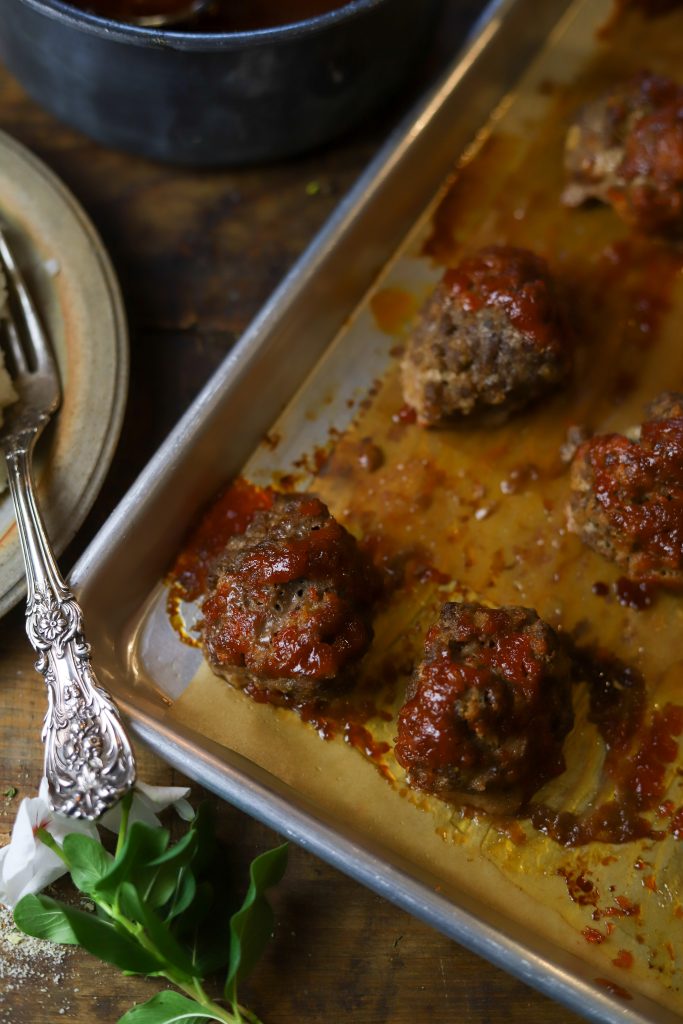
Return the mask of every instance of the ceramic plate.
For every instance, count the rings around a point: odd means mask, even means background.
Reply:
[[[55,551],[59,554],[76,533],[96,497],[112,459],[124,412],[128,370],[127,328],[118,283],[100,239],[74,197],[44,164],[10,137],[0,131],[0,214],[52,341],[62,374],[63,398],[61,409],[39,443],[36,459],[36,473],[40,504]],[[0,616],[10,609],[25,592],[23,563],[11,500],[5,487],[0,495]]]

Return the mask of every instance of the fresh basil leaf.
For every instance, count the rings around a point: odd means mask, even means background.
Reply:
[[[203,882],[198,889],[197,894],[187,911],[172,923],[174,933],[179,935],[191,950],[193,962],[200,973],[205,977],[227,967],[230,956],[231,940],[230,931],[227,925],[235,906],[232,889],[225,880],[215,880]]]
[[[197,886],[193,873],[187,868],[180,876],[171,901],[169,906],[164,905],[164,911],[163,916],[165,921],[172,921],[181,915],[190,907],[194,900],[197,892]]]
[[[235,897],[230,872],[226,869],[225,851],[216,838],[214,810],[207,802],[201,804],[190,828],[197,835],[197,846],[189,868],[194,878],[195,893],[191,901],[184,906],[185,900],[167,913],[173,932],[192,952],[192,958],[196,968],[204,976],[226,968],[229,959],[230,935],[226,922],[239,904]]]
[[[150,867],[155,869],[156,873],[150,880],[145,891],[140,889],[142,896],[146,903],[157,909],[163,908],[174,899],[178,886],[186,875],[188,866],[192,861],[197,848],[197,836],[191,830],[178,842],[174,846],[170,847],[159,857],[150,862]],[[168,916],[162,913],[163,918]]]
[[[193,856],[197,846],[198,838],[197,833],[191,829],[183,837],[159,856],[149,863],[151,867],[159,866],[170,863],[173,863],[179,866],[189,863]]]
[[[168,919],[173,933],[190,951],[193,963],[198,973],[205,977],[226,967],[229,959],[230,945],[230,934],[225,922],[229,918],[230,912],[220,890],[217,892],[215,887],[210,881],[195,882],[195,894],[188,906],[174,917]]]
[[[96,916],[58,902],[44,895],[31,895],[23,898],[18,904],[14,911],[15,923],[20,930],[32,936],[62,943],[79,945],[97,957],[131,973],[146,974],[158,973],[163,970],[164,964],[137,944],[134,939]]]
[[[181,1024],[199,1024],[203,1021],[215,1021],[216,1019],[194,1001],[173,991],[163,991],[148,1001],[130,1010],[122,1016],[117,1024]]]
[[[236,1001],[237,986],[250,972],[261,955],[271,935],[274,921],[273,911],[265,896],[265,891],[280,881],[285,871],[288,855],[288,845],[284,844],[259,856],[252,862],[250,870],[250,885],[242,907],[230,919],[231,944],[229,966],[225,987],[225,997],[233,1006]]]
[[[210,803],[204,801],[199,807],[190,827],[190,832],[197,836],[197,845],[193,861],[193,871],[198,879],[205,874],[210,871],[216,860],[219,847],[216,839],[215,812]]]
[[[107,873],[101,877],[95,888],[95,893],[112,902],[121,883],[132,878],[143,892],[157,874],[157,869],[150,866],[150,862],[161,856],[167,849],[170,837],[168,831],[159,827],[153,827],[140,822],[134,822],[129,829],[122,847]]]
[[[71,833],[64,838],[63,848],[69,862],[71,876],[74,884],[83,892],[90,896],[96,884],[109,870],[113,861],[112,856],[107,853],[99,841],[89,836],[76,833]]]
[[[193,965],[190,956],[174,937],[168,928],[153,910],[142,900],[138,891],[131,882],[123,882],[119,888],[118,893],[120,907],[128,918],[142,925],[148,937],[168,963],[182,972],[188,980],[200,976]]]
[[[17,928],[25,934],[57,943],[78,945],[79,941],[74,932],[71,924],[60,904],[45,897],[32,894],[28,894],[19,901],[14,910],[14,921]]]

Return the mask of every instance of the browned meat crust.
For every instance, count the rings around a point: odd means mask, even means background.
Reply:
[[[257,511],[245,532],[230,538],[216,568],[203,609],[203,650],[212,669],[236,685],[262,691],[288,693],[301,697],[324,694],[332,683],[347,683],[372,640],[371,609],[381,587],[378,573],[356,544],[356,540],[330,514],[325,504],[309,494],[276,495],[271,508]]]
[[[448,800],[482,806],[488,810],[515,811],[541,784],[565,770],[561,744],[573,724],[569,661],[553,630],[533,610],[517,607],[491,609],[481,605],[448,603],[442,607],[439,619],[427,634],[424,659],[417,667],[399,715],[395,755],[407,772],[410,785]]]
[[[568,511],[568,526],[588,545],[623,568],[630,578],[641,581],[651,581],[676,587],[683,585],[683,394],[665,393],[651,402],[637,442],[618,434],[596,436],[579,447],[572,462],[570,480],[571,493]]]
[[[503,246],[484,248],[445,273],[444,278],[422,310],[415,330],[409,339],[401,370],[405,401],[416,410],[418,422],[428,427],[458,416],[496,409],[507,414],[524,406],[561,381],[569,370],[571,358],[554,289],[545,260],[526,250]]]
[[[565,166],[570,182],[562,196],[566,205],[577,206],[591,198],[611,204],[624,221],[643,232],[680,232],[683,227],[683,87],[667,78],[643,72],[584,107],[568,132],[565,153]]]

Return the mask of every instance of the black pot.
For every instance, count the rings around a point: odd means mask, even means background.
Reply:
[[[364,117],[394,90],[425,49],[441,0],[354,0],[343,8],[294,25],[241,33],[188,33],[136,28],[82,12],[59,0],[3,0],[0,27],[0,58],[35,100],[59,118],[106,145],[164,161],[197,166],[228,165],[287,156],[330,140]]]

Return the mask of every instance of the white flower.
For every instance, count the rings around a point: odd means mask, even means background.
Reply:
[[[100,838],[95,824],[55,813],[49,806],[48,799],[47,778],[42,778],[37,798],[23,798],[18,810],[9,844],[0,850],[0,903],[13,908],[25,894],[40,892],[67,871],[62,860],[38,839],[36,833],[42,827],[61,844],[68,833],[86,834],[96,839]],[[138,820],[154,827],[160,824],[157,814],[172,805],[182,819],[191,820],[195,813],[186,798],[190,788],[150,786],[138,781],[135,787],[129,817],[129,825]],[[120,804],[106,813],[98,823],[112,831],[118,832],[121,819]]]
[[[52,811],[48,803],[47,780],[43,778],[40,785],[38,797],[23,799],[18,810],[9,844],[0,850],[0,902],[12,908],[26,894],[39,892],[66,872],[65,865],[58,856],[38,839],[36,834],[39,828],[44,828],[60,843],[68,833],[77,832],[97,838],[97,830],[92,823],[62,816]]]
[[[189,787],[163,787],[151,786],[139,781],[135,784],[133,800],[129,814],[129,825],[138,820],[151,826],[160,826],[160,821],[155,812],[160,812],[172,806],[183,820],[188,821],[194,817],[194,811],[186,798],[190,792]],[[121,820],[121,809],[119,804],[102,816],[99,823],[111,831],[118,832]]]

